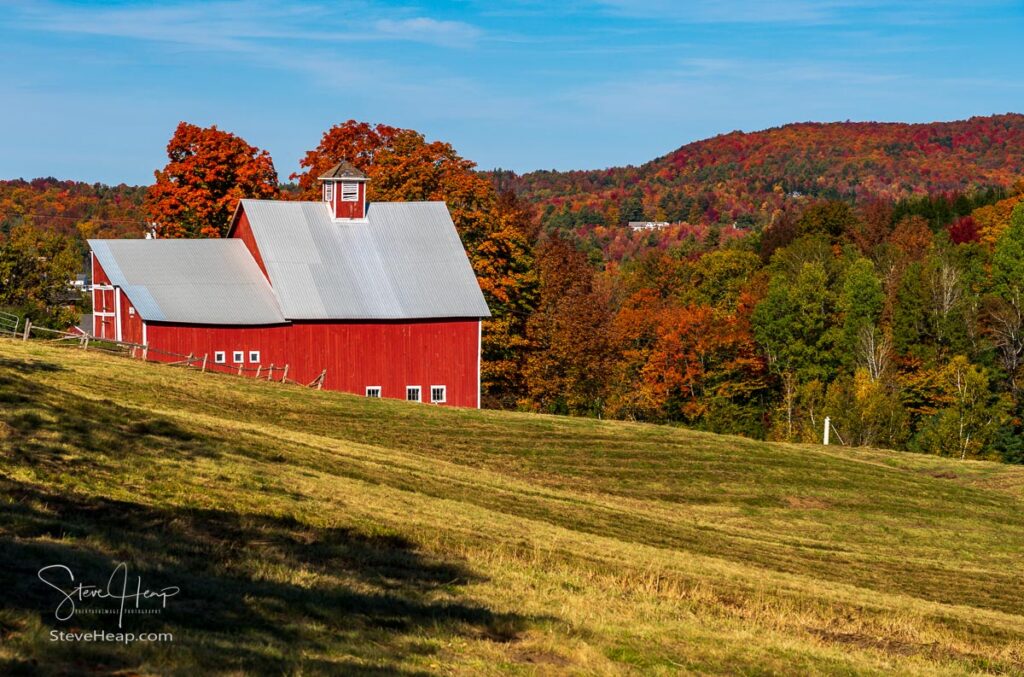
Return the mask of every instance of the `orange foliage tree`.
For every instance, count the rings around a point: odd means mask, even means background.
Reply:
[[[220,237],[225,235],[238,202],[241,198],[272,198],[278,196],[278,179],[269,153],[249,144],[242,138],[213,126],[204,128],[181,121],[167,147],[169,162],[163,169],[155,172],[156,182],[147,190],[146,207],[160,237]]]
[[[759,423],[757,395],[767,387],[767,370],[750,330],[749,315],[752,299],[744,297],[736,314],[703,305],[695,305],[665,309],[660,318],[658,336],[643,371],[643,388],[650,402],[655,405],[664,419],[679,419],[717,431],[756,431]]]

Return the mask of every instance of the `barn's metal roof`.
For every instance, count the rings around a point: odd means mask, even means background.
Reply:
[[[89,245],[113,284],[121,287],[143,320],[199,324],[267,325],[286,322],[273,290],[242,241],[233,239],[172,239],[116,240],[89,239]]]
[[[284,316],[291,320],[358,319],[478,318],[490,315],[476,278],[444,202],[404,202],[372,203],[367,206],[366,221],[333,221],[326,203],[243,199],[242,204]]]

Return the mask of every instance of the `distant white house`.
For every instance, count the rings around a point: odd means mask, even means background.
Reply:
[[[628,224],[632,231],[656,230],[664,228],[670,225],[669,222],[643,221],[630,221]]]

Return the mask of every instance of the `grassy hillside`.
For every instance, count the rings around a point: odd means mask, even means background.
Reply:
[[[769,444],[664,427],[493,412],[462,411],[318,392],[0,339],[0,672],[241,673],[487,674],[622,673],[919,673],[1024,672],[1024,468],[893,453]],[[125,620],[135,629],[174,632],[173,643],[118,644],[50,642],[51,627],[110,628],[111,619],[84,616],[67,625],[53,620],[54,594],[35,578],[39,567],[62,561],[86,579],[103,581],[122,559],[151,587],[180,586],[164,614]]]

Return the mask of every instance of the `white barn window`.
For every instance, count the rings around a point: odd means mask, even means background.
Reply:
[[[222,364],[226,363],[226,355],[225,351],[216,351],[214,354],[214,362],[218,364]]]
[[[233,351],[233,363],[237,363],[236,364],[244,362],[244,351]]]
[[[260,351],[249,351],[249,362],[256,364],[260,363],[261,361]]]
[[[333,182],[325,182],[323,186],[323,198],[325,202],[331,202],[333,199]]]
[[[442,403],[446,402],[446,386],[442,385],[431,385],[431,403]]]
[[[343,182],[341,189],[341,198],[342,202],[356,202],[358,199],[358,183],[354,182]]]
[[[421,386],[407,386],[406,391],[406,400],[414,402],[422,402],[422,390]]]
[[[368,386],[365,390],[366,397],[371,398],[381,398],[381,386]]]

